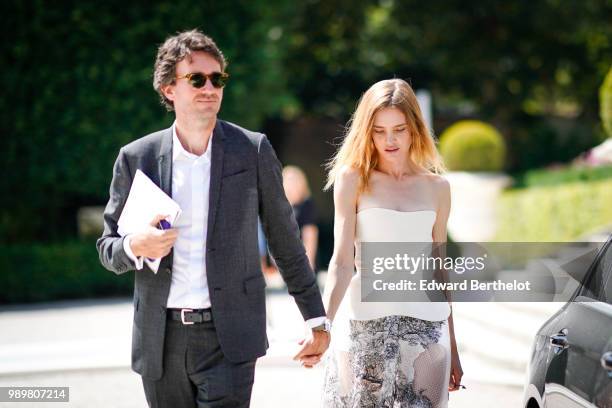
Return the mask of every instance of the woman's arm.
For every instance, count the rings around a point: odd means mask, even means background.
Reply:
[[[333,320],[352,278],[354,267],[354,244],[356,221],[357,196],[359,180],[359,175],[356,170],[349,168],[343,168],[335,181],[334,188],[334,251],[330,261],[323,299],[328,319]]]
[[[437,184],[438,207],[436,221],[433,228],[432,236],[434,243],[442,244],[439,248],[441,249],[436,256],[446,257],[445,245],[447,238],[447,222],[449,217],[451,204],[450,191],[450,185],[446,179],[440,177]],[[451,312],[448,318],[451,352],[451,376],[449,386],[449,391],[454,391],[460,388],[461,381],[463,374],[459,358],[456,340],[455,336],[450,291],[446,291],[446,295],[451,308]],[[441,271],[445,274],[444,279],[447,281],[446,271]]]
[[[446,253],[447,231],[447,224],[450,212],[451,199],[450,198],[450,186],[447,180],[439,176],[436,181],[435,190],[437,205],[437,211],[435,225],[434,223],[432,234],[432,239],[434,243],[435,252],[433,255],[442,259],[445,259]],[[447,283],[448,281],[447,271],[443,269],[438,272],[444,276],[437,276],[437,278]],[[450,291],[445,291],[445,295],[450,305],[451,301],[451,296]]]

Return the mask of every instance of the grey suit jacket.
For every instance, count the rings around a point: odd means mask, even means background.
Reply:
[[[248,361],[264,355],[267,348],[264,282],[258,253],[257,220],[259,214],[272,253],[281,273],[305,320],[325,315],[320,293],[299,236],[299,232],[291,207],[286,199],[282,185],[281,165],[265,135],[249,131],[218,119],[212,139],[212,150],[206,262],[208,284],[214,321],[222,351],[231,362]],[[117,234],[117,224],[137,169],[142,171],[165,192],[172,197],[172,129],[170,128],[143,137],[121,148],[114,166],[109,200],[104,213],[104,233],[96,242],[102,266],[118,275],[136,268],[123,249],[123,238]],[[158,380],[163,374],[163,352],[166,317],[165,309],[171,281],[172,257],[172,253],[162,259],[158,273],[154,274],[147,267],[135,273],[133,336],[132,343],[132,369],[145,377]]]

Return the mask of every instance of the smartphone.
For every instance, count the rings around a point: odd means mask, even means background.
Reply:
[[[158,225],[159,229],[166,230],[171,228],[171,225],[167,220],[163,219],[159,221]]]

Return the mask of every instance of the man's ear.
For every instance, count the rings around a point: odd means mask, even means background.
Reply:
[[[175,88],[174,90],[174,85],[170,84],[160,87],[160,88],[165,97],[171,101],[174,101],[174,94]]]

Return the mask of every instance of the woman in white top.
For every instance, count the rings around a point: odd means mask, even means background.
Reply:
[[[334,251],[329,267],[324,299],[328,317],[333,321],[332,346],[327,356],[323,404],[328,407],[447,407],[449,392],[460,388],[462,371],[455,340],[450,302],[363,302],[361,298],[360,243],[365,242],[408,242],[429,243],[446,241],[446,226],[450,208],[450,190],[448,182],[438,174],[444,170],[433,138],[427,130],[414,92],[404,80],[392,79],[376,83],[363,95],[353,116],[344,142],[330,163],[327,188],[334,186],[335,219],[334,226]]]

